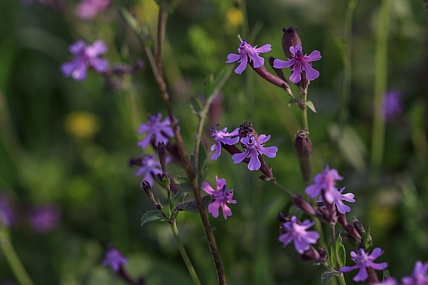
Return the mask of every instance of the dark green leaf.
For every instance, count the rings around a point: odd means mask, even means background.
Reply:
[[[180,190],[180,191],[189,192],[193,193],[193,189],[190,180],[186,177],[182,177],[184,176],[177,175],[177,176],[173,178],[174,183],[175,183]]]
[[[337,268],[339,268],[345,265],[346,261],[346,250],[342,242],[342,238],[339,232],[336,237],[336,242],[335,246],[337,253],[338,257],[339,265],[337,265],[336,260],[335,253],[334,253],[332,245],[330,243],[330,255],[331,263],[332,267]]]
[[[371,228],[367,227],[366,232],[365,232],[363,237],[364,241],[365,248],[367,249],[371,248],[373,244],[371,235],[370,234],[370,229]]]
[[[342,273],[338,271],[326,271],[321,275],[321,279],[322,285],[327,285],[333,277],[338,275]]]
[[[200,100],[193,97],[191,97],[190,100],[190,107],[192,111],[195,115],[199,115],[199,113],[202,109],[203,108],[202,104]]]
[[[169,221],[157,210],[152,210],[148,211],[142,216],[141,221],[141,225],[142,227],[145,223],[155,221]]]
[[[196,202],[197,201],[192,201],[188,202],[178,203],[175,208],[176,211],[185,211],[197,213],[199,212]],[[202,196],[202,200],[205,210],[211,202],[212,200],[212,196],[208,195],[203,197]]]
[[[187,192],[183,191],[178,191],[178,192],[174,194],[171,200],[171,201],[173,208],[179,203],[182,203],[186,197],[187,196]]]

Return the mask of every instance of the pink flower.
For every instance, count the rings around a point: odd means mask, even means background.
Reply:
[[[166,145],[168,142],[168,137],[173,137],[174,135],[169,118],[165,118],[165,120],[161,122],[162,115],[159,112],[158,114],[149,116],[147,124],[141,124],[139,130],[138,128],[137,134],[147,133],[147,136],[141,141],[137,145],[141,146],[144,150],[147,147],[153,135],[155,139],[155,146],[159,142],[164,142]]]
[[[312,198],[316,198],[321,195],[322,191],[324,191],[324,196],[327,203],[331,204],[337,200],[337,190],[335,186],[335,180],[342,180],[343,178],[338,174],[337,170],[333,169],[330,170],[328,165],[326,164],[324,168],[323,173],[317,174],[314,179],[314,184],[309,186],[305,189],[306,194]],[[352,198],[351,196],[347,198]]]
[[[422,263],[421,261],[417,261],[414,266],[413,272],[411,277],[403,277],[402,280],[402,284],[405,285],[427,285],[428,283],[428,277],[427,273],[428,269],[428,263]]]
[[[211,213],[214,218],[217,218],[219,215],[219,209],[221,206],[222,210],[224,219],[227,220],[227,217],[232,215],[232,210],[225,204],[227,203],[236,204],[236,200],[232,200],[233,192],[226,187],[226,180],[223,178],[219,179],[216,175],[216,190],[214,190],[208,182],[203,182],[201,187],[207,194],[212,195],[214,200],[208,207],[208,212]]]
[[[239,142],[239,137],[231,138],[230,137],[239,135],[239,128],[236,128],[232,133],[228,133],[226,127],[222,130],[217,130],[218,124],[215,128],[211,128],[212,134],[213,139],[214,137],[215,143],[215,144],[211,146],[211,152],[215,151],[211,158],[215,160],[218,158],[221,153],[222,144],[233,145]]]
[[[292,69],[292,74],[289,80],[296,84],[301,81],[301,72],[305,71],[307,79],[311,81],[319,77],[319,72],[311,67],[311,61],[319,61],[322,57],[318,50],[313,50],[309,56],[302,53],[302,45],[297,45],[295,46],[290,46],[289,50],[294,57],[285,61],[279,59],[275,59],[273,64],[274,68],[286,68],[290,67],[294,65]]]
[[[246,69],[247,61],[248,63],[248,57],[253,63],[253,67],[256,68],[260,67],[264,65],[264,59],[258,55],[259,53],[263,53],[271,51],[271,44],[265,44],[259,48],[251,46],[247,41],[241,39],[239,34],[238,37],[241,43],[238,49],[239,54],[234,54],[232,53],[228,55],[226,63],[230,63],[238,61],[240,62],[239,66],[235,69],[235,73],[240,74]]]
[[[292,216],[290,221],[283,223],[282,230],[285,232],[279,236],[279,241],[282,242],[284,247],[288,245],[292,241],[294,241],[294,245],[297,252],[301,254],[305,251],[309,249],[311,244],[315,244],[318,240],[319,236],[318,232],[314,231],[307,231],[307,229],[313,226],[315,222],[311,222],[308,220],[306,220],[301,223],[298,220],[296,216]]]
[[[103,267],[108,265],[112,267],[113,271],[118,272],[122,266],[126,264],[127,263],[127,259],[115,248],[111,247],[112,248],[107,249],[105,253],[105,257],[102,263]]]
[[[336,206],[339,213],[344,214],[351,211],[351,208],[342,202],[343,200],[349,202],[355,202],[354,195],[355,194],[351,193],[342,194],[346,187],[341,187],[343,188],[337,188],[336,191],[333,191],[330,193],[333,197],[333,202]],[[321,195],[318,201],[319,202],[323,202],[323,199]]]
[[[358,273],[353,279],[355,282],[364,281],[368,278],[367,268],[370,267],[376,270],[382,270],[386,269],[388,265],[386,262],[380,263],[374,263],[373,261],[384,253],[380,248],[375,248],[371,254],[367,254],[362,247],[355,252],[353,250],[350,254],[352,259],[356,264],[353,266],[345,266],[339,269],[342,272],[349,272],[356,269],[360,269]]]
[[[278,150],[277,146],[266,147],[266,148],[262,145],[269,140],[271,136],[269,135],[267,136],[263,134],[259,136],[257,141],[251,133],[248,133],[247,137],[241,138],[241,142],[244,146],[244,152],[232,155],[232,160],[233,158],[235,164],[242,162],[245,158],[250,157],[250,160],[248,164],[248,169],[252,171],[260,169],[261,163],[258,156],[263,154],[270,158],[274,158]]]
[[[74,59],[70,62],[67,62],[61,65],[61,70],[63,74],[67,77],[71,76],[77,81],[81,81],[85,79],[87,75],[87,69],[92,68],[97,72],[101,73],[107,70],[108,66],[108,61],[105,59],[98,58],[98,56],[107,52],[107,46],[100,40],[95,41],[91,46],[87,46],[81,39],[70,46],[69,51],[75,55]]]
[[[78,17],[84,20],[88,20],[93,18],[99,13],[106,9],[110,2],[109,0],[82,0],[76,7],[75,12]]]

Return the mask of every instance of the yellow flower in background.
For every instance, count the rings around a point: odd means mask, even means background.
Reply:
[[[233,7],[229,9],[228,10],[226,16],[228,21],[229,21],[232,26],[238,26],[242,25],[244,18],[242,12],[238,9]]]
[[[89,139],[93,137],[99,130],[100,124],[98,118],[93,114],[89,112],[83,111],[75,111],[68,114],[65,120],[65,130],[72,135],[76,137],[81,138]]]

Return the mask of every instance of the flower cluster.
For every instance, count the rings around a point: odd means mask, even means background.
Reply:
[[[213,217],[217,218],[219,215],[219,209],[222,209],[224,219],[227,220],[227,217],[231,216],[232,212],[230,208],[225,204],[227,203],[236,204],[236,200],[232,199],[233,195],[233,191],[226,187],[226,179],[223,178],[219,179],[216,175],[216,189],[213,189],[211,185],[207,182],[202,183],[202,188],[205,192],[213,197],[213,202],[209,204],[208,208],[208,212],[212,214]]]

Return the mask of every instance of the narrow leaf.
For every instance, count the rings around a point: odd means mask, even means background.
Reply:
[[[307,101],[306,100],[305,105],[311,109],[314,113],[317,113],[316,109],[312,101]]]
[[[190,107],[193,113],[198,116],[200,111],[203,109],[202,104],[200,100],[193,97],[191,97],[190,100]]]
[[[198,213],[199,211],[198,207],[197,206],[196,201],[192,201],[188,202],[178,203],[175,208],[176,211],[184,211]],[[212,200],[212,196],[208,195],[203,197],[202,196],[202,200],[205,210],[211,202]]]
[[[146,223],[154,221],[167,221],[167,219],[157,210],[151,210],[149,211],[148,211],[142,216],[141,221],[141,226],[142,226]]]
[[[177,175],[177,176],[173,178],[174,183],[175,183],[180,190],[180,191],[189,192],[193,193],[193,189],[190,180],[186,177],[182,177],[184,176]]]
[[[335,246],[337,253],[338,258],[338,262],[339,264],[337,265],[335,254],[333,250],[333,248],[331,244],[330,245],[330,255],[331,263],[332,267],[337,268],[343,267],[345,265],[346,261],[346,250],[342,242],[342,238],[339,232],[336,237],[336,242]]]
[[[174,194],[171,200],[171,201],[173,208],[179,203],[182,203],[186,197],[187,196],[187,192],[183,191],[178,191],[178,192]]]

